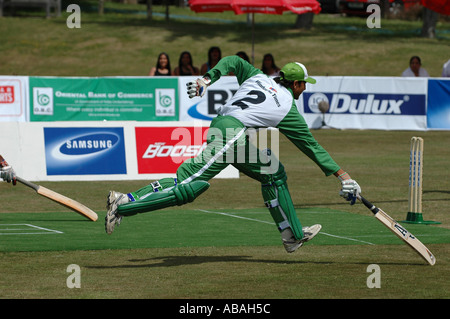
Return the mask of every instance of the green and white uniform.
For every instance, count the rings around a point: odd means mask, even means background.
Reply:
[[[263,168],[268,166],[267,159],[260,156],[269,156],[271,161],[279,161],[271,156],[270,151],[260,152],[249,141],[245,131],[249,128],[262,128],[273,127],[277,128],[305,154],[319,166],[326,176],[336,173],[340,168],[331,157],[313,137],[304,119],[297,109],[292,91],[280,85],[261,71],[237,56],[229,56],[220,60],[218,64],[204,75],[211,79],[211,85],[221,77],[232,72],[236,75],[240,87],[231,99],[218,111],[219,115],[212,120],[207,138],[207,147],[198,157],[187,160],[178,168],[176,180],[172,179],[163,179],[160,187],[154,183],[128,195],[133,202],[119,206],[118,213],[126,216],[128,207],[139,205],[141,198],[148,199],[155,190],[164,190],[198,181],[208,181],[229,165],[233,165],[240,171],[261,183],[264,201],[280,231],[290,226],[297,240],[303,237],[301,225],[296,215],[286,182],[287,178],[283,165],[278,163],[276,171],[268,173]],[[143,206],[138,212],[152,210]],[[257,154],[256,159],[249,154]]]

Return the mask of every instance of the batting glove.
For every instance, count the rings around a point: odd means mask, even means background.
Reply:
[[[199,78],[194,82],[189,82],[185,85],[187,85],[187,93],[190,99],[196,96],[203,97],[206,92],[206,88],[211,84],[211,80],[206,77],[202,77],[204,78]]]
[[[350,201],[350,205],[354,205],[356,201],[357,197],[361,192],[361,188],[359,185],[355,180],[352,179],[342,180],[342,188],[340,191],[339,195],[344,198],[348,201]]]
[[[16,176],[14,171],[12,167],[10,166],[5,166],[0,169],[0,178],[9,183],[13,182],[11,183],[14,185],[16,185]]]

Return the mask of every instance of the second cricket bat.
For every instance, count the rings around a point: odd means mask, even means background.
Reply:
[[[24,179],[20,177],[16,176],[16,180],[21,183],[33,189],[40,195],[50,199],[76,212],[93,221],[95,221],[98,219],[98,215],[93,211],[84,205],[72,199],[58,193],[42,186],[35,184]],[[0,166],[8,166],[8,164],[0,154]]]
[[[54,201],[72,210],[93,221],[95,221],[98,219],[98,215],[93,211],[84,205],[72,199],[58,193],[42,186],[35,184],[16,176],[17,181],[35,190],[38,194]]]

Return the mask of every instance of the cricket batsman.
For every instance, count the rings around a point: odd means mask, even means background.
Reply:
[[[107,201],[107,213],[105,219],[105,230],[110,235],[124,217],[191,202],[210,187],[208,181],[229,165],[236,167],[239,171],[260,182],[263,199],[281,235],[282,242],[287,252],[292,253],[319,233],[321,226],[317,224],[309,227],[302,227],[295,210],[288,188],[286,170],[269,149],[259,150],[249,141],[248,130],[253,129],[275,127],[291,141],[301,151],[319,166],[326,176],[335,175],[343,185],[339,194],[353,205],[362,189],[332,158],[324,148],[314,139],[303,117],[298,111],[295,102],[306,88],[306,82],[313,84],[317,81],[310,77],[305,66],[296,62],[286,64],[281,70],[279,77],[271,78],[238,56],[229,56],[220,60],[218,64],[201,78],[187,84],[187,93],[190,98],[203,97],[208,87],[216,82],[219,78],[232,72],[236,76],[240,87],[234,95],[218,112],[218,116],[212,120],[207,136],[207,146],[201,154],[182,163],[178,169],[175,178],[163,178],[133,192],[125,194],[110,190]]]

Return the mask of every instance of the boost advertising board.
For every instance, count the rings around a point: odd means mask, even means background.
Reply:
[[[206,138],[208,127],[194,126],[190,127],[135,127],[138,174],[175,174],[177,169],[186,159],[195,157],[203,151],[206,146]]]

